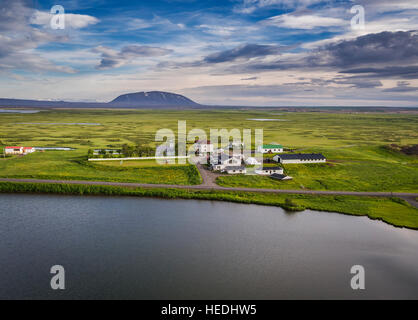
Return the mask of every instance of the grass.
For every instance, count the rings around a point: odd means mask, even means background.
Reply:
[[[418,192],[418,158],[414,156],[407,156],[400,153],[390,152],[383,146],[365,146],[363,147],[354,147],[331,150],[326,148],[317,148],[316,152],[322,152],[330,161],[325,164],[288,164],[282,165],[287,175],[291,176],[294,180],[284,181],[278,181],[266,177],[254,176],[250,177],[236,176],[220,176],[217,181],[221,186],[232,187],[247,187],[277,189],[298,189],[321,190],[366,191],[386,191],[409,192]],[[313,147],[306,152],[314,151]]]
[[[385,191],[414,192],[418,192],[418,166],[411,164],[399,165],[386,161],[349,161],[341,163],[313,164],[291,164],[283,165],[286,174],[294,178],[293,180],[283,181],[274,180],[268,177],[254,176],[220,176],[217,181],[221,186],[232,187],[249,187],[258,188],[281,189],[335,190],[354,191]]]
[[[338,212],[358,216],[367,216],[372,219],[383,221],[394,226],[418,229],[418,210],[401,199],[393,198],[360,197],[348,196],[329,196],[295,195],[264,193],[204,190],[171,189],[167,188],[159,189],[133,188],[109,186],[85,185],[55,184],[14,183],[6,182],[0,182],[0,192],[5,193],[48,193],[78,195],[94,195],[155,197],[172,199],[176,198],[227,201],[232,202],[275,206],[298,211],[308,209],[322,211]]]
[[[0,176],[58,177],[73,179],[82,177],[88,180],[119,181],[148,183],[187,184],[200,178],[189,176],[186,168],[174,165],[164,166],[159,169],[150,162],[124,162],[122,167],[119,162],[98,163],[93,166],[86,165],[83,161],[88,149],[119,148],[125,143],[155,146],[160,143],[154,142],[156,131],[163,128],[170,129],[177,133],[177,120],[187,120],[187,129],[201,128],[209,132],[209,128],[244,129],[264,128],[264,143],[277,142],[289,148],[304,152],[322,152],[331,162],[326,165],[284,165],[286,173],[295,179],[291,181],[273,181],[267,177],[225,176],[218,179],[220,185],[263,188],[329,190],[418,192],[418,157],[404,155],[398,152],[387,150],[384,146],[393,143],[404,145],[418,143],[418,133],[416,129],[418,115],[412,114],[365,113],[350,114],[303,112],[281,112],[280,116],[273,115],[275,110],[226,110],[205,110],[202,118],[202,110],[50,110],[34,114],[0,114],[0,144],[46,147],[72,147],[78,150],[70,152],[47,152],[20,158],[10,158],[0,162]],[[260,122],[246,120],[252,118],[280,118],[288,121],[282,122]],[[47,125],[47,123],[67,123],[100,123],[100,126],[64,125]],[[17,124],[22,123],[46,123],[29,125]],[[115,171],[108,171],[105,167],[114,167]]]
[[[154,161],[154,166],[151,166],[148,162],[143,165],[130,166],[126,161],[122,166],[117,162],[114,166],[95,162],[88,162],[85,157],[80,151],[76,152],[72,151],[53,151],[55,152],[35,153],[22,157],[18,157],[0,162],[0,176],[4,178],[39,179],[70,180],[79,180],[119,182],[129,182],[159,184],[195,185],[201,183],[201,178],[197,168],[193,165],[171,165],[157,166]]]

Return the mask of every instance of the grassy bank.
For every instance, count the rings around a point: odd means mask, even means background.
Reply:
[[[322,211],[337,212],[345,214],[360,216],[367,216],[372,219],[380,220],[397,227],[405,227],[418,230],[418,210],[407,203],[403,200],[395,198],[391,199],[385,198],[342,196],[293,195],[264,193],[239,192],[231,191],[216,191],[176,189],[158,189],[130,188],[110,186],[58,184],[41,184],[0,182],[0,192],[5,193],[47,193],[77,195],[97,195],[120,196],[157,197],[171,199],[193,199],[227,201],[231,202],[277,206],[290,210],[301,210],[308,209]]]

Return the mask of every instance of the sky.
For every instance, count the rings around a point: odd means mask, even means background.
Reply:
[[[248,106],[418,106],[418,1],[414,0],[203,0],[117,0],[0,0],[0,98],[107,102],[124,93],[159,90],[183,94],[201,104]],[[50,12],[54,5],[61,5],[64,11],[60,21],[56,11]]]

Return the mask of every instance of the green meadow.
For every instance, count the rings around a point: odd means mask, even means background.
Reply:
[[[256,176],[222,176],[217,179],[219,185],[231,187],[235,186],[276,189],[284,189],[333,190],[356,191],[389,191],[418,192],[418,162],[416,157],[406,156],[399,153],[395,154],[380,146],[346,147],[339,152],[325,148],[310,149],[314,152],[321,152],[329,158],[330,162],[323,164],[288,164],[282,165],[287,175],[291,176],[294,180],[282,181],[277,181],[268,177]]]
[[[132,145],[144,145],[154,147],[160,143],[155,142],[155,131],[164,128],[170,129],[177,133],[177,120],[187,120],[187,131],[197,128],[203,129],[209,134],[211,128],[220,129],[264,129],[264,143],[277,142],[288,148],[302,152],[321,152],[329,159],[328,164],[296,165],[284,165],[286,173],[294,178],[290,181],[275,181],[267,177],[249,176],[222,176],[217,180],[220,185],[264,188],[366,191],[418,191],[418,157],[405,155],[399,152],[389,151],[385,146],[392,144],[404,145],[418,144],[418,114],[303,112],[289,112],[261,109],[165,110],[47,110],[34,114],[0,114],[0,144],[42,147],[73,147],[76,151],[50,151],[0,160],[0,176],[19,178],[52,178],[175,184],[200,184],[200,177],[193,166],[165,164],[161,166],[152,161],[112,162],[86,162],[87,149],[119,148],[125,143]],[[248,120],[257,119],[279,119],[285,121],[267,122]],[[84,123],[100,125],[79,125]]]

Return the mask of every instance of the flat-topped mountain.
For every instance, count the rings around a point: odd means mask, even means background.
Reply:
[[[54,107],[58,108],[62,107],[69,108],[145,108],[149,107],[160,108],[168,108],[175,107],[179,108],[184,107],[203,107],[203,106],[182,95],[167,92],[157,91],[153,91],[151,92],[143,92],[124,94],[109,102],[78,102],[56,101],[29,100],[19,99],[6,99],[0,98],[0,107]]]
[[[190,99],[184,96],[177,94],[167,92],[155,91],[149,92],[141,92],[125,94],[118,97],[109,103],[109,104],[124,106],[122,105],[133,106],[195,106],[200,105]]]

